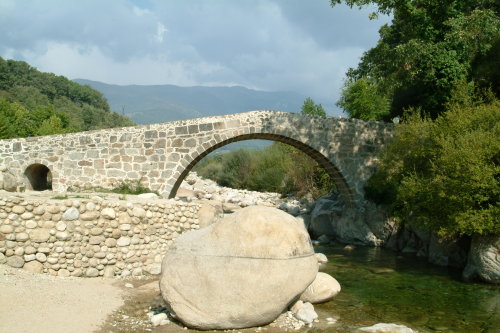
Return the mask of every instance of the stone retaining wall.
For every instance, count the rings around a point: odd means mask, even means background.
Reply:
[[[74,198],[63,200],[28,198],[17,196],[0,197],[0,263],[37,272],[41,272],[59,276],[69,276],[106,277],[151,274],[159,274],[162,258],[174,239],[182,232],[199,228],[198,221],[199,204],[175,200],[155,199],[134,202],[119,200],[104,200],[96,195],[89,198]]]

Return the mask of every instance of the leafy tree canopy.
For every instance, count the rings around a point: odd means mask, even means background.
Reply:
[[[343,2],[350,6],[377,5],[377,13],[391,14],[393,18],[391,24],[383,26],[380,30],[380,39],[375,47],[365,52],[357,68],[349,70],[341,98],[338,103],[350,116],[365,119],[375,119],[386,120],[402,116],[406,108],[417,107],[433,119],[443,113],[458,85],[473,83],[478,89],[472,93],[475,99],[484,98],[477,92],[491,89],[498,99],[500,92],[500,67],[498,54],[500,53],[500,21],[498,14],[500,2],[492,0],[448,0],[444,1],[424,0],[331,0],[332,6]]]
[[[41,72],[22,61],[6,60],[0,57],[0,139],[64,133],[121,126],[129,126],[135,124],[129,119],[114,112],[110,112],[108,103],[101,93],[87,86],[83,86],[64,77]]]
[[[286,144],[275,142],[263,150],[236,150],[224,154],[210,155],[205,158],[196,165],[194,170],[203,177],[216,181],[219,185],[242,189],[276,192],[286,195],[292,193],[300,197],[308,195],[317,198],[331,191],[334,186],[333,181],[322,167],[308,156],[299,150]]]
[[[500,232],[500,102],[496,101],[490,104],[474,105],[451,105],[446,113],[434,120],[423,118],[416,112],[407,114],[404,122],[397,127],[395,139],[386,149],[381,159],[378,171],[369,179],[366,189],[367,197],[377,203],[387,205],[392,213],[404,223],[410,223],[435,232],[443,236],[490,234]]]
[[[307,97],[303,104],[301,108],[301,114],[313,115],[318,116],[326,116],[326,112],[321,104],[315,104],[315,102],[309,97]]]

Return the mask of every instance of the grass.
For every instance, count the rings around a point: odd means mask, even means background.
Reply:
[[[134,181],[121,181],[119,184],[112,188],[104,188],[100,186],[92,187],[90,191],[96,192],[107,193],[113,193],[125,195],[136,195],[144,193],[154,193],[159,196],[158,191],[154,191],[144,186],[140,183],[141,179]],[[120,196],[119,199],[122,200],[126,200],[125,196]],[[85,190],[87,193],[89,190]]]
[[[67,195],[57,195],[59,196],[55,196],[50,199],[57,200],[64,200],[69,198],[69,196]]]
[[[86,199],[90,198],[88,196],[74,195],[70,196],[66,194],[64,195],[60,195],[52,197],[51,199],[58,200],[63,200],[71,198]]]

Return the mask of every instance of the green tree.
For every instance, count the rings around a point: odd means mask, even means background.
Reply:
[[[393,143],[389,145],[382,156],[378,171],[369,179],[366,189],[367,197],[376,202],[387,205],[394,215],[404,223],[410,223],[434,231],[443,236],[486,234],[500,232],[500,102],[496,101],[490,104],[474,105],[451,105],[446,113],[434,120],[421,117],[418,112],[407,115],[406,121],[398,125]]]
[[[9,102],[3,98],[0,97],[0,139],[4,139],[11,138],[15,136],[15,132],[13,124],[14,117],[14,113]]]
[[[303,104],[301,108],[301,114],[313,115],[318,116],[326,116],[326,112],[321,104],[315,104],[313,100],[309,97],[307,97]]]
[[[40,135],[61,134],[66,132],[66,131],[61,120],[57,115],[53,114],[48,118],[42,121],[41,125],[38,128],[35,133],[36,135]]]
[[[293,193],[300,197],[309,194],[316,198],[331,191],[334,185],[328,174],[313,160],[305,154],[292,146],[277,142],[275,142],[262,151],[254,150],[239,150],[207,157],[198,163],[194,169],[200,176],[214,180],[221,185],[236,188],[280,193],[284,195]]]
[[[0,116],[2,121],[0,137],[4,138],[43,135],[134,125],[131,120],[115,112],[110,112],[108,103],[101,93],[87,86],[83,86],[64,77],[48,73],[42,73],[24,62],[11,60],[5,60],[0,57]]]
[[[346,113],[352,118],[356,118],[366,120],[379,120],[389,115],[390,111],[390,106],[389,99],[385,97],[378,91],[377,86],[368,79],[364,77],[357,80],[350,80],[346,82],[342,91],[341,96],[337,104],[338,106],[343,108]]]
[[[445,111],[454,91],[460,84],[472,82],[479,88],[493,90],[498,98],[499,94],[498,55],[500,35],[500,21],[498,15],[499,6],[497,1],[489,0],[452,0],[446,1],[424,0],[331,0],[333,6],[342,2],[351,6],[377,5],[377,13],[391,14],[393,18],[391,24],[385,25],[380,29],[380,38],[376,46],[364,53],[357,68],[348,70],[346,83],[339,104],[348,107],[346,111],[356,117],[373,118],[388,120],[394,117],[401,117],[407,108],[419,108],[434,119]],[[354,106],[367,104],[366,97],[354,94],[354,88],[362,89],[381,100],[387,98],[389,103],[389,112],[374,112],[371,106],[364,112]],[[355,103],[354,98],[361,98],[366,100]],[[366,81],[358,84],[359,80]]]

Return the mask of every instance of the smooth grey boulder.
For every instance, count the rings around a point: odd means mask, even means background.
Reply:
[[[200,229],[216,222],[223,214],[222,204],[217,202],[212,202],[210,203],[203,203],[200,208],[198,212],[198,218]]]
[[[2,189],[7,191],[12,192],[16,191],[18,184],[16,177],[8,170],[7,170],[5,166],[1,168],[5,170],[1,171],[0,172],[0,190],[3,190]]]
[[[428,261],[431,263],[442,266],[448,266],[460,268],[465,266],[467,261],[467,249],[468,247],[466,242],[459,240],[447,240],[440,237],[435,234],[431,234],[428,250]]]
[[[500,284],[500,234],[495,235],[485,236],[476,236],[472,238],[471,248],[469,252],[467,264],[462,274],[465,279],[470,280],[477,278],[485,282],[496,284]]]
[[[315,312],[314,307],[311,303],[307,302],[305,302],[300,306],[296,312],[294,312],[294,316],[298,319],[308,324],[311,324],[314,320],[318,318],[318,314]]]
[[[365,201],[358,207],[353,207],[344,201],[339,192],[332,192],[318,199],[311,214],[311,221],[309,229],[312,235],[317,237],[323,235],[333,237],[340,242],[362,245],[378,246],[384,244],[394,232],[396,226],[395,222],[388,218],[384,210],[380,207],[369,201]]]
[[[332,194],[328,194],[318,199],[315,204],[314,208],[311,213],[310,222],[309,226],[312,234],[317,236],[322,235],[329,235],[333,236],[334,232],[332,224],[333,220],[337,219],[341,216],[343,208],[343,203],[336,198],[332,197]]]
[[[300,300],[314,304],[326,302],[333,298],[341,291],[341,287],[337,280],[328,274],[322,272],[318,272],[315,279],[306,289],[300,296]]]
[[[362,332],[375,333],[417,333],[417,331],[413,330],[407,326],[390,323],[379,323],[372,326],[359,328],[358,330]]]
[[[315,279],[318,268],[317,262],[307,230],[292,216],[275,208],[252,206],[240,210],[204,228],[186,233],[177,238],[163,259],[160,283],[161,293],[170,311],[186,326],[199,329],[227,329],[251,327],[268,324],[278,317]]]
[[[328,262],[328,258],[322,253],[316,253],[315,256],[317,260],[318,264],[318,268],[320,271],[325,269]]]

